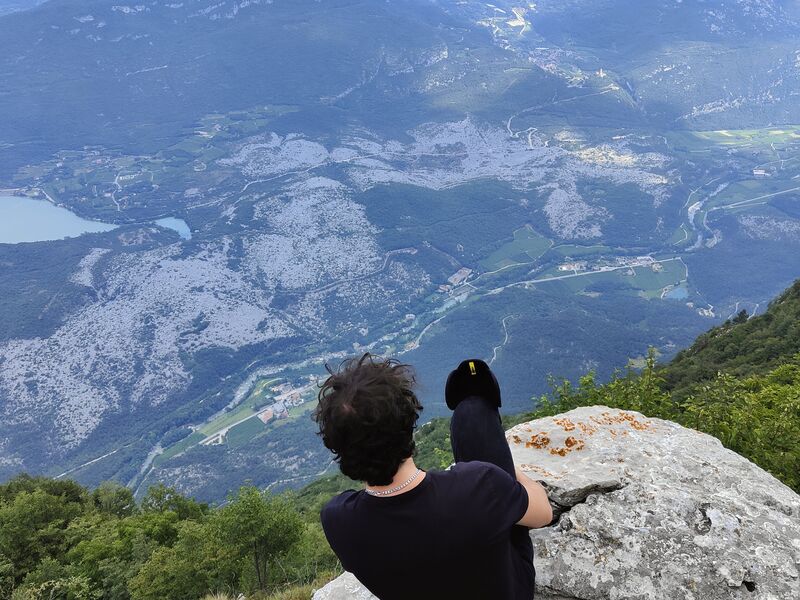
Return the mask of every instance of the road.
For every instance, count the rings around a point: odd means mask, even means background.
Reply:
[[[538,279],[527,280],[511,283],[489,291],[489,293],[499,293],[506,289],[524,285],[536,284],[553,281],[598,274],[598,273],[611,272],[619,270],[630,269],[637,267],[649,266],[649,264],[661,264],[678,260],[682,262],[680,256],[675,258],[660,260],[655,260],[651,263],[647,263],[628,265],[613,267],[602,267],[595,270],[569,274],[560,276],[554,276]]]
[[[528,132],[530,129],[521,130],[515,132],[512,128],[512,124],[514,119],[524,114],[544,108],[593,96],[603,95],[617,90],[619,88],[614,84],[610,84],[600,91],[591,93],[578,95],[533,106],[522,110],[509,117],[506,124],[507,130],[511,137],[517,138],[519,134]]]
[[[79,470],[85,467],[95,463],[114,454],[115,454],[126,446],[123,446],[105,454],[66,471],[54,477],[55,479],[59,479]]]
[[[504,333],[504,338],[503,343],[499,345],[494,347],[492,357],[488,363],[489,365],[493,364],[497,357],[497,351],[507,344],[509,337],[507,326],[507,320],[513,315],[508,315],[502,318],[502,325]]]
[[[386,269],[389,263],[390,259],[397,255],[404,254],[416,254],[417,249],[412,247],[394,250],[387,252],[384,258],[383,264],[379,269],[360,275],[350,278],[343,279],[332,282],[316,288],[284,292],[288,295],[302,295],[322,292],[330,290],[345,284],[369,278],[381,273]]]

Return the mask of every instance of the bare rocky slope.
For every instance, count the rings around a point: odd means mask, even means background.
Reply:
[[[759,467],[721,445],[717,439],[668,421],[648,418],[639,413],[594,406],[520,424],[506,433],[517,466],[547,486],[556,517],[552,526],[530,532],[534,543],[538,598],[554,600],[657,599],[679,598],[713,600],[745,598],[779,600],[800,598],[800,496]],[[374,599],[351,574],[345,574],[315,593],[313,600]]]

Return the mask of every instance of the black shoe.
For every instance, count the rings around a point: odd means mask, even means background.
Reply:
[[[466,397],[477,396],[485,398],[492,405],[498,408],[502,405],[499,385],[489,366],[481,359],[471,359],[461,362],[459,366],[449,374],[445,388],[445,398],[447,406],[453,411],[460,401]]]

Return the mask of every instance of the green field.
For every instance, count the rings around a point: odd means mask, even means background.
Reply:
[[[249,419],[230,429],[226,435],[225,439],[225,443],[232,448],[236,448],[245,444],[260,433],[266,431],[268,427],[258,418],[254,417]]]
[[[737,145],[750,143],[760,145],[768,145],[772,143],[786,144],[800,141],[800,125],[787,125],[783,126],[758,129],[695,131],[690,134],[697,138],[714,144],[727,145]]]
[[[481,267],[487,271],[493,271],[518,264],[528,264],[540,257],[552,246],[552,241],[534,231],[530,226],[526,225],[513,232],[513,240],[503,245],[480,262]]]
[[[612,252],[610,247],[602,245],[595,245],[587,246],[568,244],[563,244],[552,247],[552,251],[564,257],[579,257],[604,254]]]
[[[263,380],[258,382],[248,396],[242,403],[232,410],[221,415],[212,421],[203,425],[197,430],[206,436],[210,436],[224,428],[251,415],[256,414],[259,410],[267,405],[269,399],[268,390],[269,386],[279,380],[277,379]]]
[[[236,422],[256,414],[264,407],[269,404],[270,397],[270,386],[280,380],[276,378],[259,380],[244,401],[230,412],[224,413],[213,420],[201,426],[190,435],[165,449],[166,450],[153,461],[156,466],[198,444],[208,437],[229,426]],[[258,418],[251,418],[230,429],[226,435],[226,443],[230,443],[235,446],[243,444],[266,427]]]
[[[546,278],[563,276],[572,272],[568,272],[560,271],[557,265],[554,265],[536,274],[536,279],[546,279]]]
[[[158,466],[173,457],[202,441],[206,436],[196,431],[194,433],[164,450],[164,452],[156,457],[153,462],[154,466]]]
[[[678,245],[690,243],[694,237],[692,233],[687,229],[686,224],[682,223],[669,239],[668,243],[672,245]]]
[[[730,185],[718,195],[709,200],[704,210],[715,208],[731,208],[752,206],[768,202],[771,198],[785,194],[798,193],[800,189],[800,181],[777,177],[761,179],[749,179],[736,182]]]
[[[657,273],[648,267],[638,267],[633,270],[637,275],[628,278],[630,283],[636,288],[639,289],[642,295],[648,298],[660,298],[663,288],[670,285],[676,285],[686,279],[686,269],[683,263],[677,260],[661,263],[663,270]]]
[[[572,293],[581,293],[590,287],[600,283],[622,284],[643,297],[650,298],[660,298],[663,288],[670,285],[676,285],[686,279],[686,268],[680,260],[671,260],[667,262],[662,262],[662,271],[654,271],[650,266],[639,266],[626,269],[593,273],[572,277],[557,280],[557,283]],[[559,276],[554,273],[546,276]]]
[[[769,149],[772,144],[783,146],[791,145],[800,142],[800,126],[792,125],[784,125],[784,126],[755,129],[703,131],[673,131],[668,133],[667,137],[677,148],[695,152],[709,149],[714,146],[734,147],[764,147]]]

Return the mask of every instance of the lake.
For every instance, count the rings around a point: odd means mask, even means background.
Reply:
[[[115,229],[116,225],[84,219],[65,208],[56,206],[45,200],[13,196],[0,196],[0,243],[8,244],[57,240],[79,236],[88,233],[106,232]],[[157,225],[177,232],[182,239],[191,239],[191,232],[188,225],[184,220],[173,217],[167,217],[153,221]]]
[[[184,220],[173,217],[167,217],[156,220],[155,223],[160,226],[166,228],[176,231],[180,236],[182,238],[187,240],[191,238],[191,233],[188,225]]]
[[[0,243],[13,243],[55,240],[79,236],[83,234],[109,231],[116,228],[115,225],[84,219],[64,208],[56,206],[46,200],[38,200],[25,197],[0,196]]]

